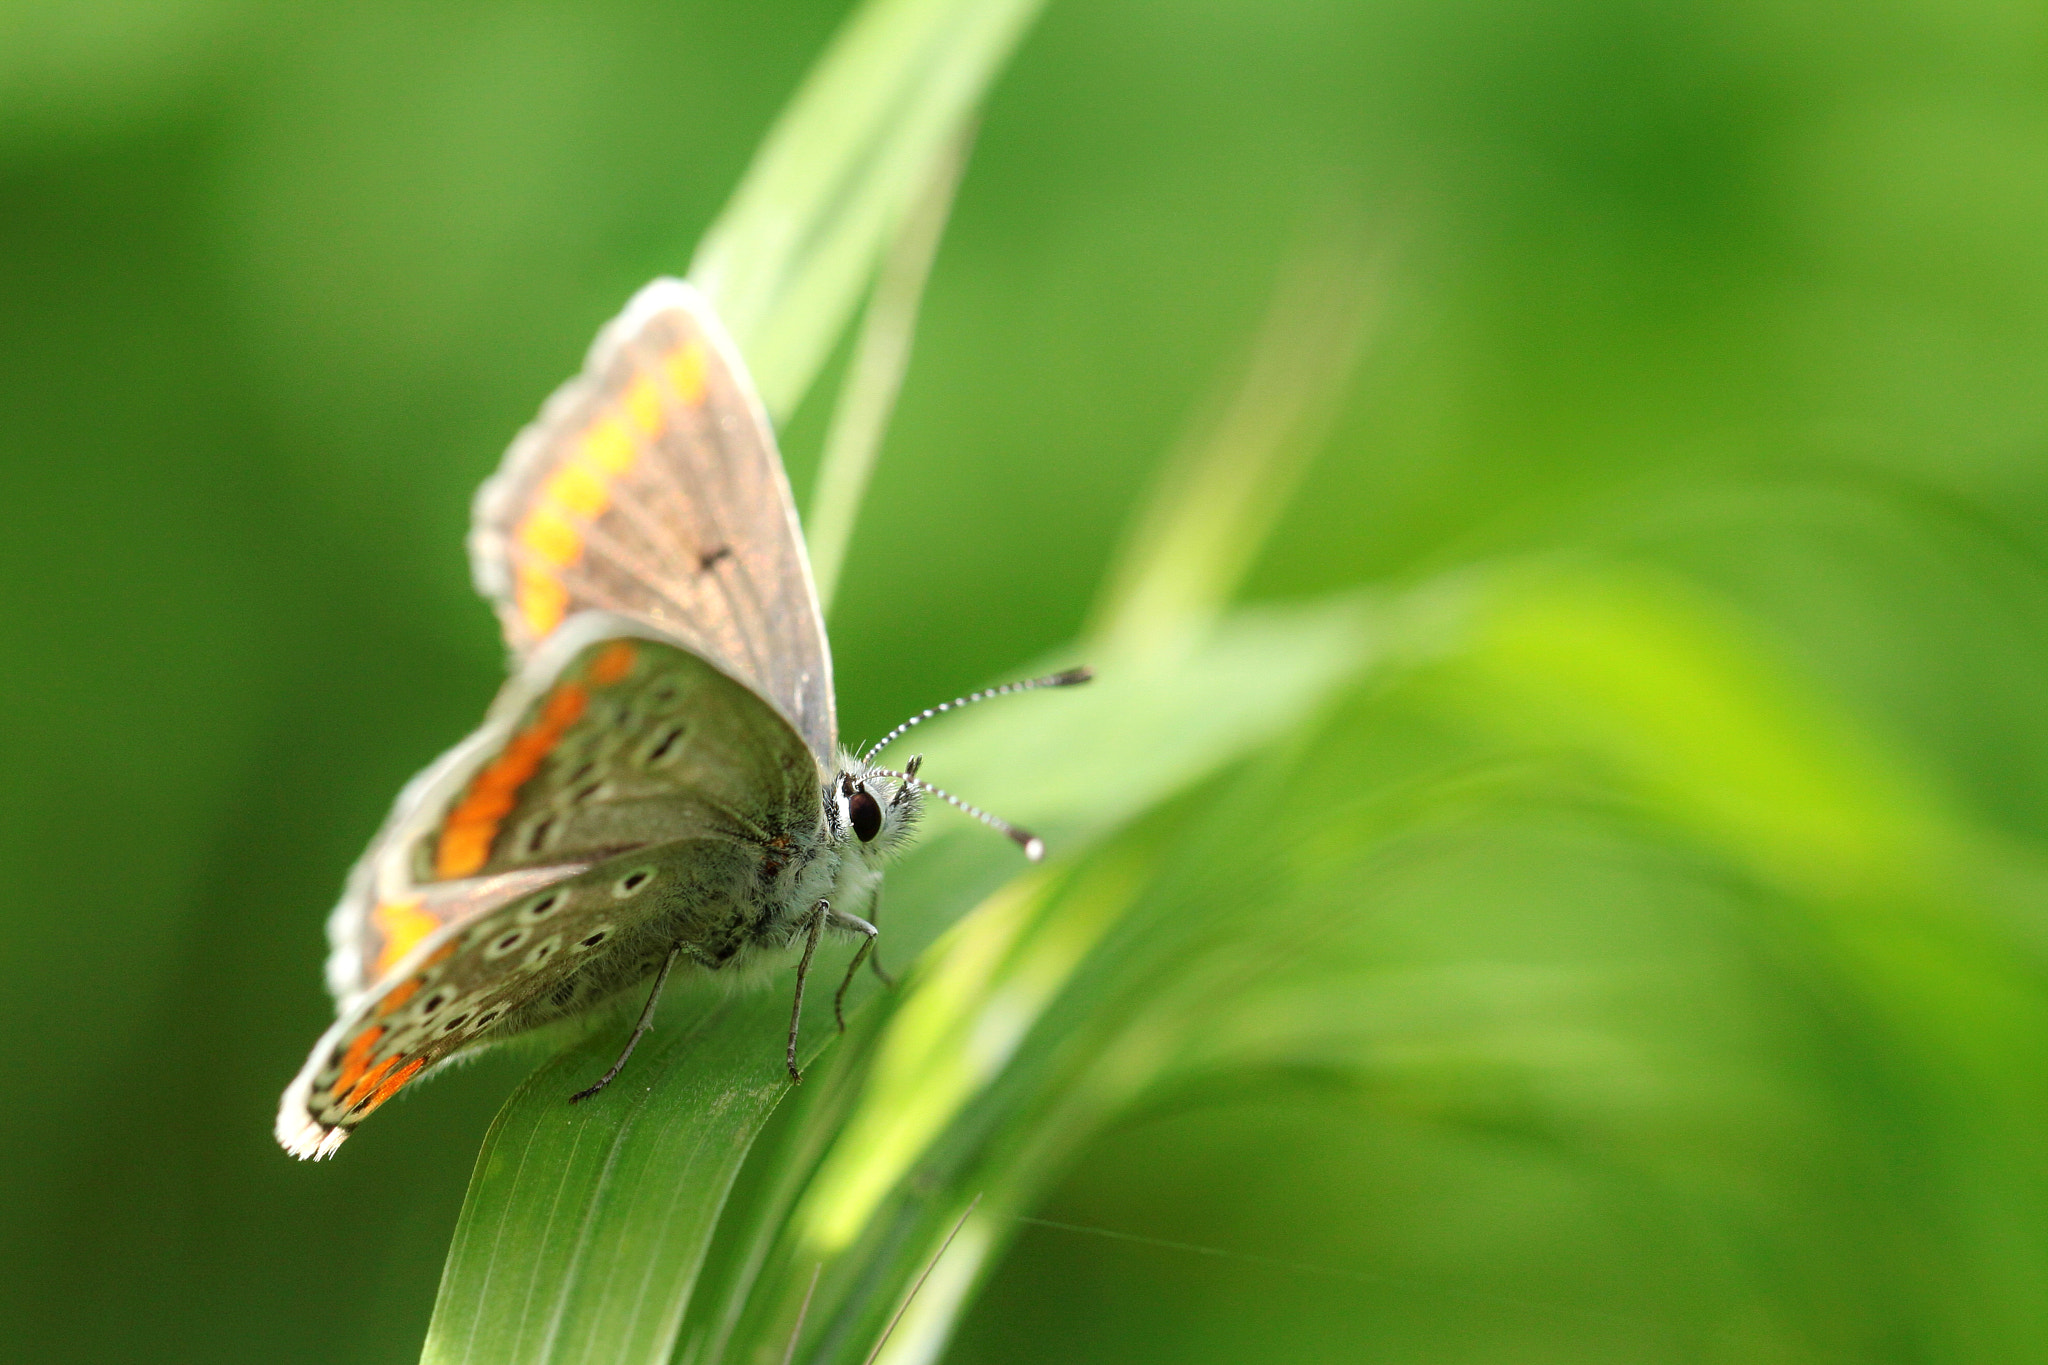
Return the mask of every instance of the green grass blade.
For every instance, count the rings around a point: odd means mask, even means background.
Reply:
[[[799,1359],[858,1361],[896,1306],[880,1287],[908,1284],[971,1201],[980,1201],[882,1361],[932,1360],[985,1272],[1078,1151],[1116,1123],[1249,1089],[1261,1104],[1305,1095],[1371,1143],[1418,1122],[1433,1148],[1511,1140],[1566,1172],[1599,1167],[1706,1220],[1732,1179],[1763,1193],[1787,1173],[1747,1170],[1745,1154],[1789,1122],[1822,1139],[1829,1119],[1782,1106],[1787,1092],[1853,1116],[1877,1102],[1900,1119],[1873,1159],[1903,1165],[1898,1189],[1859,1192],[1834,1225],[1753,1227],[1782,1251],[1804,1236],[1843,1236],[1879,1207],[1905,1261],[1973,1268],[1958,1285],[1926,1285],[1927,1311],[2025,1358],[2042,1344],[2039,1326],[1976,1294],[1997,1266],[2037,1284],[2048,1270],[2028,1245],[2048,1184],[2024,1158],[2048,1108],[2042,1046],[2048,967],[1995,852],[1850,716],[1687,592],[1611,567],[1563,575],[1537,568],[1492,574],[1388,619],[1427,624],[1432,647],[1398,678],[1381,672],[1290,716],[1232,769],[1098,842],[1085,857],[1003,888],[940,940],[863,1047],[869,1067],[842,1102],[808,1114],[783,1154],[811,1154],[778,1245],[762,1259],[751,1317],[721,1360],[743,1360],[789,1331],[794,1299],[820,1265]],[[1701,897],[1711,895],[1751,959],[1803,944],[1795,980],[1761,978],[1790,997],[1813,993],[1807,1044],[1858,1036],[1873,1073],[1815,1080],[1678,1010],[1646,1029],[1642,991],[1679,979],[1712,1003],[1712,981],[1672,976],[1672,964],[1698,969]],[[1627,930],[1605,953],[1554,952],[1554,937],[1612,935]],[[1517,871],[1517,851],[1550,845],[1556,860]]]
[[[1368,251],[1361,226],[1346,216],[1332,219],[1286,264],[1243,370],[1193,414],[1177,448],[1163,461],[1147,503],[1133,523],[1117,563],[1109,572],[1091,634],[1113,653],[1139,655],[1170,647],[1177,637],[1199,632],[1222,614],[1324,439],[1358,363],[1378,298],[1381,269]]]
[[[886,255],[858,334],[822,450],[811,508],[805,519],[807,546],[821,608],[829,617],[845,556],[852,540],[857,518],[909,360],[922,294],[969,151],[969,140],[964,134],[932,165],[930,181]]]
[[[666,1361],[727,1192],[754,1136],[788,1087],[774,1045],[787,1004],[763,994],[728,1003],[697,998],[670,1005],[665,1026],[634,1057],[634,1076],[573,1111],[565,1097],[600,1071],[616,1039],[596,1036],[538,1071],[504,1109],[479,1161],[450,1252],[423,1356],[426,1361]],[[770,410],[781,417],[793,408],[843,327],[886,246],[946,165],[986,88],[1038,7],[1018,0],[874,0],[854,14],[786,111],[735,197],[700,247],[690,274],[713,298],[744,351]],[[808,1018],[807,1056],[823,1047],[827,1009]]]
[[[979,830],[941,826],[892,876],[884,941],[920,952],[913,979],[898,995],[878,998],[844,1054],[828,1059],[820,1092],[806,1095],[792,1135],[762,1160],[776,1171],[772,1189],[730,1215],[720,1238],[732,1248],[715,1301],[693,1309],[691,1365],[756,1359],[787,1344],[813,1265],[826,1266],[799,1358],[860,1361],[976,1190],[905,1213],[889,1200],[927,1141],[985,1103],[996,1034],[1015,1039],[1087,959],[1121,894],[1117,858],[1073,898],[1102,913],[1048,930],[1037,909],[1071,883],[1063,868],[1117,830],[1255,753],[1279,744],[1378,659],[1376,627],[1360,602],[1343,601],[1314,608],[1244,614],[1186,654],[1131,663],[1039,710],[1030,727],[1004,723],[993,711],[951,717],[926,743],[927,769],[1039,824],[1056,852],[1047,868],[1017,876],[1015,860]],[[977,1211],[909,1311],[884,1360],[917,1350],[943,1329],[973,1284],[982,1253],[1002,1242]],[[996,1033],[970,1025],[991,988],[1007,1025]],[[878,1047],[875,1032],[885,1018],[889,1045]]]
[[[711,1227],[753,1135],[788,1085],[778,1057],[758,1043],[776,1033],[776,1003],[755,998],[700,1004],[694,1024],[657,1031],[644,1042],[629,1074],[593,1100],[572,1108],[567,1097],[602,1071],[619,1038],[597,1035],[534,1073],[502,1111],[486,1142],[450,1253],[424,1359],[443,1362],[564,1361],[660,1361],[666,1358]],[[678,1083],[657,1088],[640,1082],[648,1072],[672,1076]]]
[[[598,1035],[541,1070],[506,1104],[481,1156],[449,1260],[425,1359],[431,1362],[664,1360],[671,1350],[713,1232],[745,1242],[748,1228],[718,1225],[725,1195],[749,1146],[789,1088],[778,1060],[787,1007],[785,979],[772,989],[725,1002],[693,996],[667,1010],[619,1083],[589,1103],[571,1108],[565,1098],[602,1070],[619,1039]],[[1248,620],[1175,668],[1049,699],[1040,717],[1079,760],[1076,771],[1047,782],[1042,764],[1016,762],[1014,730],[974,716],[932,745],[929,765],[1026,813],[1043,813],[1061,848],[1076,847],[1283,733],[1370,659],[1370,630],[1357,603]],[[973,905],[975,878],[1014,876],[1014,850],[963,822],[929,841],[893,878],[884,939],[899,963]],[[812,991],[804,1015],[806,1065],[833,1039],[828,989]],[[817,967],[817,982],[834,983],[844,952]],[[1144,709],[1154,724],[1129,725],[1132,710]]]
[[[691,263],[690,278],[709,294],[743,352],[771,415],[783,419],[794,409],[847,322],[881,254],[970,120],[988,86],[1041,6],[1038,0],[872,0],[852,17],[778,122],[726,210],[708,232]]]

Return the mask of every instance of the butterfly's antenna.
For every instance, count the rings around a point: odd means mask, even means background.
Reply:
[[[874,744],[861,759],[865,762],[912,728],[942,713],[996,697],[1044,688],[1074,686],[1088,681],[1093,677],[1091,669],[1081,667],[1046,676],[1008,684],[972,693],[927,709],[905,721]]]
[[[1017,843],[1030,861],[1037,862],[1043,857],[1044,845],[1038,837],[964,801],[941,789],[915,776],[920,756],[909,763],[907,772],[871,766],[868,771],[897,778],[907,786],[914,787],[951,805],[987,826],[996,830]]]

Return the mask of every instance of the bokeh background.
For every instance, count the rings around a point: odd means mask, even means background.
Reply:
[[[1822,969],[1795,916],[1758,928],[1757,887],[1579,788],[1456,827],[1358,893],[1404,962],[1407,1008],[1498,1010],[1505,1050],[1437,1056],[1445,1084],[1329,1102],[1295,1088],[1189,1098],[1092,1141],[1041,1216],[1154,1243],[1032,1224],[996,1271],[953,1360],[2010,1360],[2047,1288],[2040,1107],[1977,1114],[1967,1085],[1925,1084],[1940,1058],[1994,1052],[2015,1017],[2039,1048],[2048,875],[2048,12],[1989,0],[1868,6],[1627,0],[1117,0],[1052,6],[992,95],[926,299],[917,350],[832,620],[844,731],[859,737],[1071,641],[1158,462],[1240,359],[1307,221],[1351,204],[1385,252],[1380,314],[1340,416],[1244,593],[1288,601],[1514,557],[1622,557],[1757,646],[1822,714],[1985,851],[1984,952],[2012,960],[1978,1046],[1913,1049],[1922,1012],[1873,1002]],[[0,973],[0,1336],[8,1359],[382,1362],[415,1358],[471,1159],[522,1063],[489,1060],[394,1108],[336,1164],[291,1163],[268,1135],[277,1094],[324,1023],[321,919],[399,783],[473,723],[501,677],[502,654],[461,553],[470,492],[609,314],[652,274],[677,271],[846,6],[834,3],[372,3],[332,6],[131,0],[9,5],[0,22]],[[827,382],[784,433],[801,501],[824,426]],[[1925,991],[1967,1033],[1971,990],[1931,965]],[[1431,742],[1394,711],[1373,754]],[[1272,839],[1255,812],[1227,837]]]

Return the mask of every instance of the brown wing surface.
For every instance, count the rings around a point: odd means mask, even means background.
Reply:
[[[646,287],[599,336],[581,374],[555,393],[478,494],[469,548],[478,588],[495,603],[511,648],[523,657],[577,612],[597,608],[648,622],[772,702],[825,764],[835,754],[836,734],[829,652],[790,493],[770,428],[737,352],[701,295],[681,281],[662,279]]]

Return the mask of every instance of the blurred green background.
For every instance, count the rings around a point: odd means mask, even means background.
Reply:
[[[1432,1026],[1387,1032],[1383,1084],[1342,1092],[1278,1073],[1178,1096],[1090,1141],[1039,1215],[1180,1247],[1029,1224],[963,1326],[949,1360],[1994,1361],[2048,1353],[2048,972],[2048,13],[2036,6],[1116,0],[1052,6],[994,92],[927,295],[917,349],[832,619],[843,732],[857,738],[1070,642],[1159,459],[1236,365],[1302,232],[1335,200],[1356,206],[1388,261],[1371,343],[1340,417],[1245,591],[1285,601],[1509,562],[1546,565],[1561,627],[1488,654],[1510,685],[1426,680],[1350,696],[1297,790],[1323,794],[1462,780],[1458,800],[1320,894],[1357,916],[1378,1011]],[[678,270],[845,6],[816,3],[278,5],[136,0],[0,9],[0,679],[1,964],[0,1341],[28,1361],[414,1359],[471,1159],[524,1062],[491,1059],[394,1108],[332,1165],[291,1163],[269,1138],[276,1096],[325,1022],[321,919],[400,782],[474,723],[502,673],[501,650],[461,553],[470,490],[635,286]],[[1613,710],[1670,740],[1653,753],[1513,681],[1520,659],[1643,646]],[[1729,717],[1699,690],[1699,640],[1727,639],[1769,662],[1777,730]],[[1752,854],[1743,870],[1560,750],[1597,749]],[[1314,838],[1329,808],[1279,791],[1234,805],[1220,843]],[[1670,639],[1627,591],[1570,586],[1596,562],[1693,613]],[[824,430],[828,382],[784,433],[800,501]],[[1846,755],[1840,789],[1801,788],[1802,745]],[[1839,838],[1826,804],[1843,793],[1887,810]],[[1922,904],[1938,902],[1949,955],[1923,949]],[[1832,953],[1861,932],[1874,968],[1844,973]],[[1880,864],[1919,891],[1858,897]]]

